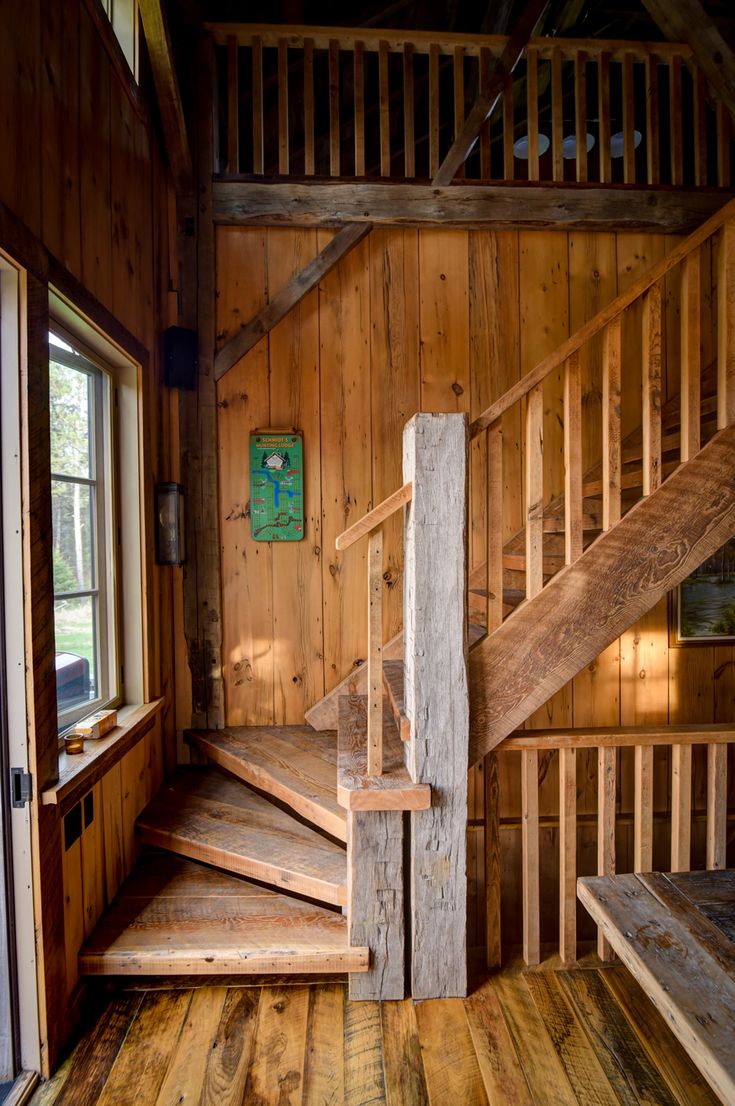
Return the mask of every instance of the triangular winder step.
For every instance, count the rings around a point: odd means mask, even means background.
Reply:
[[[279,727],[230,727],[220,730],[197,730],[186,733],[187,741],[210,760],[239,778],[289,806],[299,815],[341,841],[347,841],[347,826],[346,811],[337,803],[337,735],[334,731],[316,732],[308,726],[283,726]]]
[[[241,783],[215,768],[185,768],[177,771],[142,812],[135,825],[142,841],[259,881],[337,906],[347,905],[345,850],[289,815]]]
[[[86,975],[242,975],[280,973],[286,974],[363,972],[368,969],[369,949],[349,946],[347,920],[341,914],[169,854],[146,850],[80,953],[79,970]]]

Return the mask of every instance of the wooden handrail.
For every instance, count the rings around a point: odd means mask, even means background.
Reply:
[[[596,728],[523,731],[515,731],[498,746],[499,751],[522,751],[537,750],[546,752],[565,749],[618,748],[645,747],[678,745],[723,744],[735,742],[735,723],[701,725],[694,724],[682,725],[602,727]]]
[[[378,527],[397,510],[411,500],[413,487],[410,481],[393,493],[336,538],[335,546],[338,551],[343,551]]]
[[[358,42],[369,52],[379,53],[381,41],[387,45],[388,52],[402,54],[406,45],[411,46],[414,53],[429,54],[431,47],[438,47],[441,54],[452,56],[456,47],[463,47],[466,57],[479,56],[482,50],[490,50],[491,54],[499,56],[507,44],[509,36],[487,35],[467,35],[460,33],[439,33],[432,31],[380,29],[356,27],[321,27],[317,26],[226,23],[206,23],[205,28],[217,45],[227,45],[227,38],[235,36],[239,46],[251,46],[254,39],[259,39],[263,47],[274,48],[284,39],[289,49],[302,49],[306,40],[311,40],[314,49],[326,50],[335,42],[340,50],[351,51]],[[610,60],[621,61],[627,55],[640,62],[653,53],[665,63],[675,57],[687,62],[693,54],[689,45],[669,42],[631,42],[623,40],[589,40],[538,36],[530,39],[529,46],[539,51],[539,57],[546,59],[555,51],[561,50],[563,60],[572,60],[579,50],[584,50],[589,57],[595,58],[604,53],[610,55]]]
[[[580,328],[551,354],[546,357],[471,423],[470,430],[471,439],[475,439],[493,423],[591,339],[603,330],[670,271],[682,262],[730,219],[735,218],[735,198],[726,204],[672,251],[631,286]]]

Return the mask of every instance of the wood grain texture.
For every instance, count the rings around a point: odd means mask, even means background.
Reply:
[[[671,901],[661,905],[641,877],[630,875],[584,880],[579,883],[579,898],[602,926],[616,952],[667,1018],[671,1028],[714,1090],[727,1102],[734,1092],[732,1053],[729,1044],[735,1012],[735,985],[729,975],[722,971],[715,955],[691,930],[690,914],[683,909],[671,914]],[[732,944],[725,942],[729,951],[729,968],[732,969]]]
[[[348,909],[349,943],[370,948],[370,963],[368,971],[350,976],[350,999],[385,1000],[402,999],[405,993],[405,925],[404,921],[403,816],[400,811],[350,811],[348,815],[347,875],[349,896]]]
[[[93,975],[248,975],[358,971],[368,969],[368,949],[349,947],[346,918],[332,911],[182,859],[157,853],[145,853],[120,891],[114,907],[105,914],[80,955],[80,971]]]
[[[367,697],[354,695],[341,697],[339,707],[337,800],[342,807],[350,811],[384,811],[425,810],[431,806],[431,785],[424,783],[415,783],[407,770],[404,760],[404,746],[401,741],[389,702],[385,699],[380,702],[383,712],[384,757],[383,772],[377,777],[369,771],[368,760]]]
[[[213,762],[248,783],[287,804],[300,815],[339,839],[346,841],[346,816],[337,801],[337,745],[335,732],[319,733],[307,728],[295,727],[232,727],[217,731],[189,731],[186,738]]]
[[[408,423],[404,438],[404,481],[413,480],[414,494],[408,514],[405,541],[405,660],[406,712],[411,723],[411,738],[407,745],[407,764],[413,780],[431,785],[433,798],[431,810],[412,812],[411,912],[413,998],[463,995],[466,991],[466,896],[467,736],[470,712],[467,691],[466,520],[467,444],[466,416],[417,415]]]
[[[672,475],[655,494],[638,503],[613,530],[596,542],[575,567],[559,573],[536,599],[493,634],[492,657],[483,642],[470,655],[470,684],[473,707],[470,759],[472,763],[496,744],[628,626],[726,539],[735,530],[735,504],[720,476],[732,462],[731,454],[735,453],[735,434],[725,429],[707,444],[695,459]],[[629,582],[610,596],[604,625],[595,635],[581,629],[585,602],[594,602],[596,622],[600,623],[600,581],[615,578]],[[533,690],[525,692],[522,673],[509,674],[505,658],[511,641],[523,640],[525,653],[534,657]],[[575,613],[565,620],[564,637],[560,641],[557,618],[567,595]],[[553,664],[542,644],[548,631],[554,635]],[[583,562],[590,572],[579,572]]]
[[[227,871],[247,876],[333,904],[346,905],[346,863],[343,850],[243,785],[214,769],[179,769],[137,819],[137,836],[146,843],[170,849],[190,858],[216,865]]]

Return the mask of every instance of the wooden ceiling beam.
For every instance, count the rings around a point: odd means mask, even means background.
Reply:
[[[513,30],[502,54],[487,77],[486,83],[432,181],[433,186],[450,185],[459,169],[469,155],[477,140],[484,124],[491,114],[509,83],[513,72],[548,5],[549,0],[529,0]]]
[[[643,5],[664,34],[671,41],[687,43],[691,48],[696,62],[709,84],[711,93],[726,106],[735,122],[735,55],[723,37],[712,18],[708,16],[700,0],[676,0],[676,4],[668,0],[643,0]]]
[[[536,228],[602,230],[619,229],[686,233],[695,229],[730,199],[730,193],[697,189],[641,189],[629,187],[542,185],[458,184],[437,188],[430,184],[365,182],[346,183],[266,182],[223,181],[213,183],[213,219],[221,225],[257,225],[338,228],[356,224],[390,226],[522,229]]]
[[[165,144],[177,194],[182,195],[191,194],[194,188],[192,160],[168,28],[161,0],[139,0],[139,5],[164,133]]]

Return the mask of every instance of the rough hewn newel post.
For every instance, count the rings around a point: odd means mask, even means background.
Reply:
[[[404,633],[406,711],[411,724],[411,736],[406,749],[407,763],[414,780],[432,785],[432,808],[411,813],[411,991],[414,999],[466,995],[467,983],[466,917],[466,843],[469,712],[467,665],[467,583],[468,425],[464,414],[418,414],[411,419],[404,432],[403,481],[413,481],[413,498],[407,512],[405,542]]]

